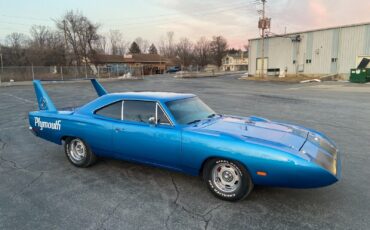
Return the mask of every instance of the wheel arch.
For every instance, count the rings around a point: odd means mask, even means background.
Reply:
[[[75,136],[68,135],[64,135],[60,138],[60,142],[62,143],[66,141],[67,139],[71,138],[75,138]]]
[[[60,139],[60,141],[62,144],[66,142],[67,139],[70,139],[77,138],[81,140],[85,143],[86,143],[85,139],[78,136],[72,135],[63,135]]]
[[[203,160],[203,161],[200,168],[199,167],[198,175],[202,177],[203,177],[203,170],[205,165],[207,161],[214,159],[223,159],[231,161],[233,161],[237,162],[242,165],[249,174],[252,181],[253,183],[253,176],[248,166],[244,163],[239,160],[223,156],[210,156]]]

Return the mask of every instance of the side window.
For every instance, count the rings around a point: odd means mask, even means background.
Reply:
[[[144,101],[126,100],[125,102],[124,100],[123,119],[125,120],[141,122],[148,123],[150,117],[155,117],[155,111],[156,103],[154,102]]]
[[[160,106],[158,106],[157,111],[157,123],[160,124],[166,125],[170,125],[170,122],[166,116],[164,112]]]
[[[95,114],[100,115],[106,117],[117,119],[121,120],[122,102],[123,101],[119,101],[114,103],[113,103],[102,108],[96,111]]]

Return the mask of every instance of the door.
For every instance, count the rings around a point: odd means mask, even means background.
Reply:
[[[123,104],[123,120],[119,123],[115,123],[113,138],[115,152],[118,158],[128,159],[160,166],[178,169],[178,162],[181,151],[181,131],[174,126],[172,124],[168,117],[163,111],[159,103],[152,101],[130,100],[125,100]]]
[[[95,154],[99,156],[106,157],[110,157],[114,156],[114,151],[112,148],[113,141],[112,137],[114,124],[122,122],[121,121],[122,105],[122,101],[115,101],[96,110],[93,115],[94,119],[94,123],[89,123],[85,125],[85,129],[87,141]]]
[[[268,63],[268,58],[263,58],[265,59],[259,58],[257,58],[256,61],[256,74],[263,74],[261,73],[265,74],[267,73]],[[263,59],[263,63],[262,62]],[[262,66],[263,65],[263,68]]]

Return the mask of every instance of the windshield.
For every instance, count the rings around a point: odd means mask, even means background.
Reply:
[[[189,124],[197,122],[203,119],[205,119],[214,116],[215,112],[210,108],[202,101],[197,97],[191,97],[193,98],[189,98],[172,101],[167,102],[166,104],[168,108],[174,117],[178,124]]]

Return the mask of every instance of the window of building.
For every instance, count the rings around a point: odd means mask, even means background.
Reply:
[[[97,110],[95,113],[95,114],[106,117],[116,119],[121,119],[122,105],[122,101],[118,101],[118,102],[113,103],[106,106]]]
[[[306,59],[306,63],[308,64],[312,63],[312,60],[310,59]]]
[[[337,62],[337,58],[332,58],[331,61],[333,63]]]
[[[130,101],[131,100],[125,100],[124,103],[123,114],[123,118],[124,120],[141,122],[145,123],[149,123],[149,118],[154,117],[155,119],[156,104],[155,102],[149,101],[138,101],[134,100]]]
[[[296,64],[296,60],[293,60],[293,64]]]

